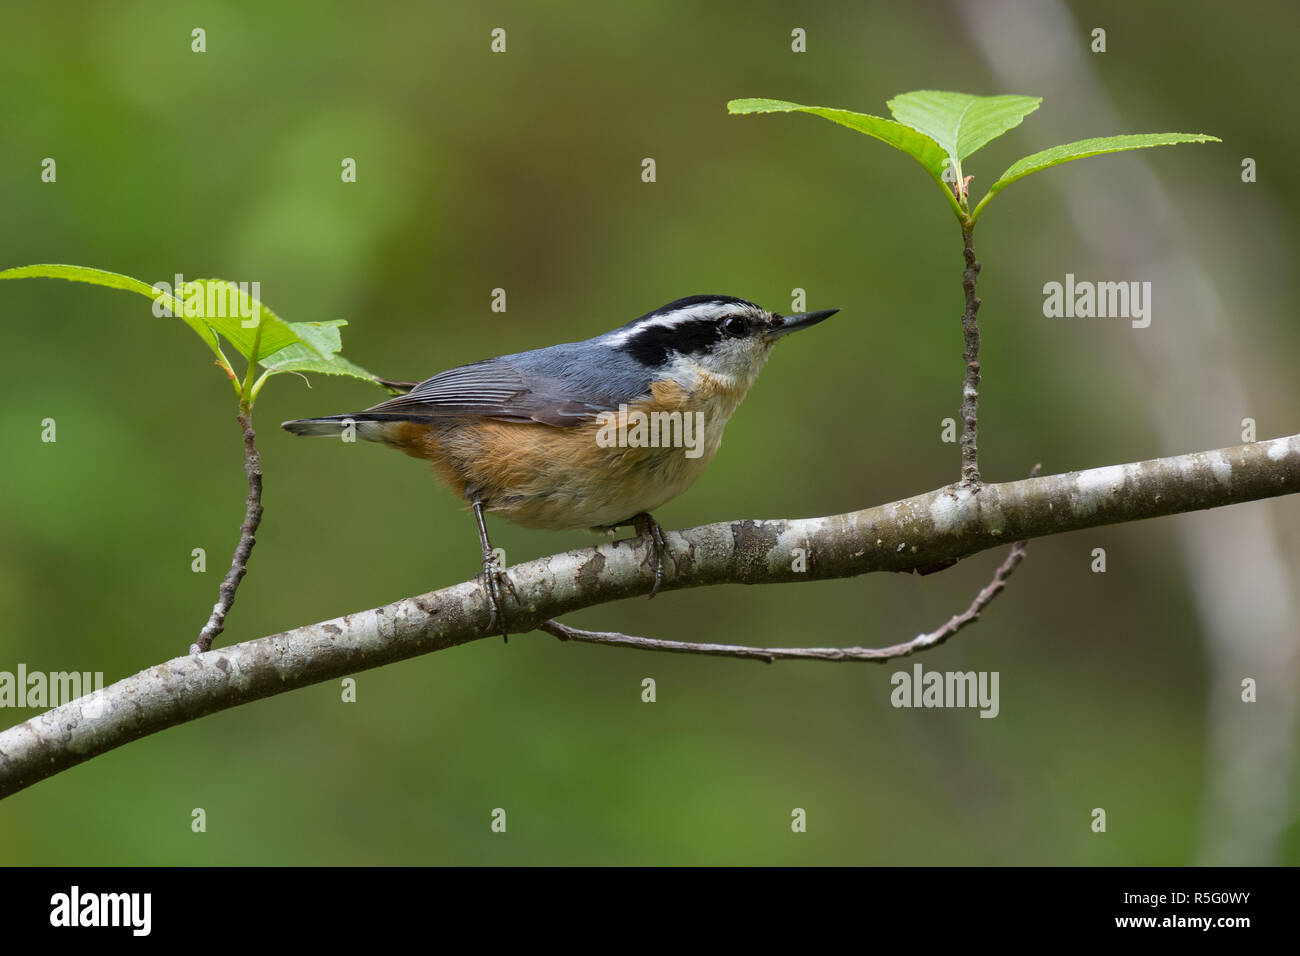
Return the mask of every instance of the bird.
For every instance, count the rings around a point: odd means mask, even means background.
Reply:
[[[601,533],[631,525],[647,543],[646,565],[654,570],[653,598],[662,585],[668,539],[651,513],[686,490],[699,478],[719,450],[724,428],[764,366],[778,339],[821,322],[840,311],[832,309],[781,316],[743,298],[705,293],[677,299],[590,339],[490,358],[444,371],[385,401],[359,412],[285,421],[281,427],[295,435],[340,437],[381,443],[431,463],[434,475],[470,505],[477,523],[488,614],[487,633],[507,632],[502,589],[511,585],[497,561],[486,529],[485,512],[527,528],[562,530],[585,527]]]

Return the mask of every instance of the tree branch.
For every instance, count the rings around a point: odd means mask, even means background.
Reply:
[[[1300,435],[1223,449],[984,486],[977,491],[956,484],[900,501],[835,516],[790,520],[722,522],[667,534],[674,558],[664,569],[663,591],[726,583],[759,584],[849,577],[876,571],[910,571],[974,554],[1016,540],[1203,509],[1300,492]],[[88,759],[154,732],[243,703],[490,636],[483,589],[473,580],[367,611],[160,664],[0,733],[0,798]],[[650,592],[655,573],[643,563],[643,542],[638,538],[553,555],[506,569],[517,598],[505,602],[512,624],[523,632],[570,611]],[[796,571],[791,552],[806,548],[807,570]]]
[[[263,476],[260,465],[260,457],[255,442],[255,433],[251,423],[251,410],[242,406],[237,418],[243,437],[245,452],[244,470],[248,481],[249,491],[246,501],[246,514],[240,529],[240,537],[232,558],[232,564],[219,588],[219,599],[214,605],[209,619],[202,629],[196,641],[191,647],[191,653],[208,652],[214,639],[223,631],[225,619],[232,607],[237,589],[247,570],[247,564],[256,540],[255,536],[263,513],[261,498]]]

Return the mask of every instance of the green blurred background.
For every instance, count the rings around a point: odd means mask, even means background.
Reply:
[[[67,261],[167,281],[175,273],[260,281],[264,301],[289,321],[345,319],[344,354],[387,378],[419,378],[478,358],[592,336],[681,295],[723,291],[787,312],[794,287],[839,317],[782,345],[734,420],[710,473],[656,516],[669,528],[733,518],[830,515],[928,490],[956,479],[959,453],[938,434],[960,399],[960,238],[948,206],[916,164],[884,145],[809,116],[727,117],[727,99],[757,95],[878,113],[892,94],[918,88],[1051,94],[1038,113],[967,163],[976,196],[1016,157],[1068,139],[1133,131],[1210,131],[1226,142],[1090,160],[1018,183],[990,206],[979,231],[984,336],[981,447],[985,478],[998,480],[1234,444],[1248,415],[1265,438],[1297,432],[1297,126],[1289,120],[1297,10],[1271,3],[1187,12],[1182,4],[826,4],[283,4],[11,3],[1,41],[0,266]],[[999,671],[1002,714],[892,709],[889,666],[744,662],[568,645],[539,634],[473,644],[358,675],[358,702],[344,705],[335,683],[300,690],[172,729],[98,758],[0,803],[0,862],[77,864],[1156,863],[1300,861],[1294,757],[1295,623],[1249,673],[1210,648],[1216,608],[1196,582],[1265,557],[1287,600],[1300,562],[1300,507],[1286,499],[1228,509],[1263,517],[1271,549],[1191,555],[1178,517],[1037,540],[1007,592],[970,631],[919,661],[928,669]],[[132,294],[32,279],[0,284],[3,464],[0,480],[0,670],[102,670],[109,682],[186,651],[209,611],[236,537],[245,489],[231,390],[191,331]],[[383,394],[353,379],[273,379],[257,406],[267,514],[223,641],[246,640],[461,581],[478,568],[472,517],[416,462],[378,447],[296,440],[275,427],[282,419],[357,410]],[[938,575],[679,592],[574,613],[569,623],[670,638],[773,644],[889,644],[940,625],[984,584],[1001,556],[988,553]],[[1041,284],[1055,278],[1149,278],[1082,237],[1065,202],[1153,172],[1180,219],[1160,224],[1220,297],[1222,349],[1197,346],[1175,366],[1140,360],[1189,341],[1158,286],[1153,327],[1043,318]],[[1005,65],[1038,69],[1061,89],[1008,88],[970,18],[1032,18],[1074,49],[1122,123],[1090,125],[1080,70],[1026,44]],[[1247,393],[1198,388],[1206,409],[1151,412],[1158,391],[1229,364]],[[592,542],[586,533],[527,532],[496,521],[493,536],[515,562]],[[1256,676],[1264,699],[1216,743],[1214,698]],[[1266,741],[1270,779],[1244,776],[1217,757]],[[1266,808],[1243,809],[1222,795],[1263,790]],[[1245,643],[1261,631],[1248,614],[1230,624]],[[1094,25],[1108,29],[1108,53],[1087,52]],[[1258,159],[1260,182],[1240,182],[1241,157]],[[358,182],[340,183],[341,158],[357,159]],[[488,51],[493,27],[507,29],[507,53]],[[508,833],[489,832],[494,807],[508,810]],[[1090,832],[1092,808],[1108,810],[1108,833]],[[58,183],[40,182],[42,158],[57,159]],[[790,832],[793,807],[808,811],[807,834]],[[40,443],[44,417],[57,419],[58,443]],[[792,28],[807,30],[808,53],[790,52]],[[192,548],[207,549],[208,573],[190,571]],[[190,52],[192,28],[207,30],[207,53]],[[192,808],[207,810],[207,833],[190,832]],[[642,678],[657,680],[658,702],[641,703]],[[507,289],[508,312],[489,311],[495,287]],[[1096,547],[1108,551],[1108,573],[1090,573]],[[642,158],[656,159],[658,182],[641,182]],[[1162,418],[1190,438],[1168,448]],[[36,714],[10,709],[1,726]]]

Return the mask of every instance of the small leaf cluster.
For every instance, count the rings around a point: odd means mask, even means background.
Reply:
[[[972,228],[991,199],[1009,185],[1033,173],[1074,160],[1114,152],[1181,143],[1219,142],[1218,138],[1207,134],[1173,133],[1128,134],[1080,140],[1036,152],[1011,164],[972,209],[963,162],[985,145],[1015,127],[1041,104],[1041,98],[1021,95],[980,96],[955,92],[923,90],[900,94],[886,103],[894,119],[832,108],[801,105],[774,99],[737,99],[727,103],[730,114],[801,112],[819,116],[883,141],[915,158],[941,189],[964,228]]]
[[[347,323],[343,320],[288,323],[238,284],[218,279],[200,279],[187,282],[173,293],[157,288],[133,277],[94,268],[57,264],[41,264],[0,270],[0,279],[35,278],[58,278],[139,293],[159,304],[165,311],[187,323],[216,357],[216,364],[229,376],[242,406],[250,409],[266,381],[274,375],[291,372],[350,376],[382,384],[373,374],[342,357],[339,327]],[[227,357],[223,342],[247,361],[245,376],[241,380]],[[207,308],[207,303],[222,302],[221,309]]]

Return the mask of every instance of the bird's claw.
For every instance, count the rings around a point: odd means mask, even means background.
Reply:
[[[502,606],[504,590],[508,590],[517,601],[519,597],[516,589],[508,575],[498,566],[495,553],[486,552],[483,557],[483,565],[479,577],[483,586],[489,610],[488,631],[495,632],[499,629],[504,639],[508,642],[508,626]]]
[[[660,590],[663,580],[664,556],[671,556],[668,546],[665,532],[661,525],[648,513],[641,513],[633,519],[634,526],[639,535],[648,539],[647,557],[642,562],[643,566],[653,566],[655,578],[649,597],[651,600]]]

